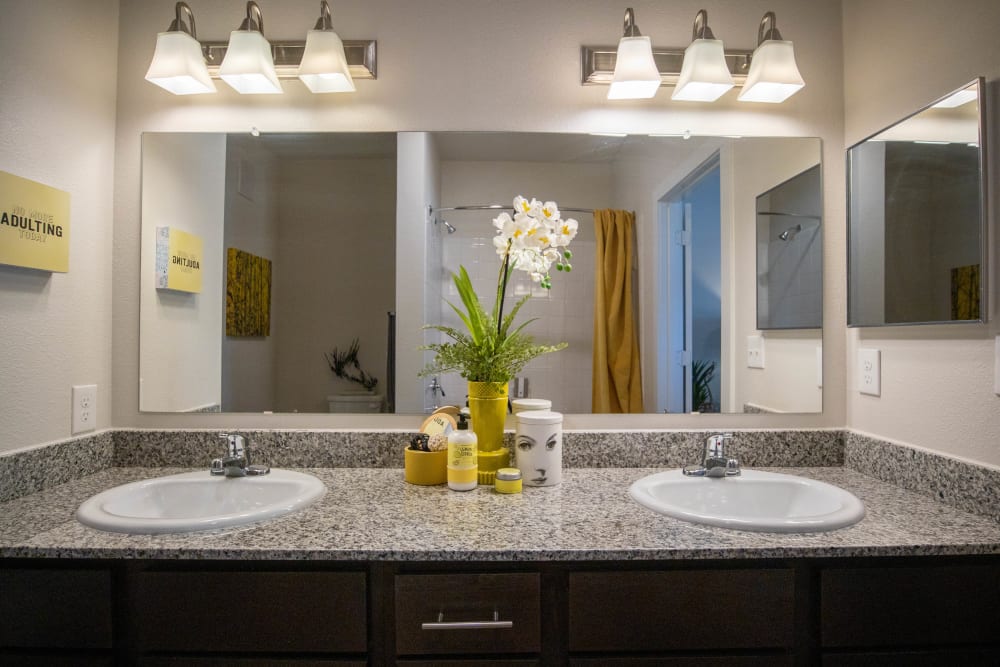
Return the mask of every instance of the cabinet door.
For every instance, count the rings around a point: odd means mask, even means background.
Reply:
[[[136,575],[133,604],[139,644],[142,650],[172,651],[257,652],[263,651],[365,653],[367,648],[366,576],[360,572],[143,572]]]
[[[821,572],[821,641],[826,647],[852,647],[933,646],[962,644],[1000,644],[1000,566],[978,565],[880,568],[831,568]]]
[[[636,657],[632,658],[576,658],[569,661],[569,667],[792,667],[794,661],[792,656],[778,655],[754,656],[727,656],[714,654],[709,656]]]
[[[717,570],[634,572],[576,572],[569,575],[569,651],[647,651],[774,648],[787,647],[793,643],[794,577],[790,569],[768,570]]]
[[[64,569],[13,569],[0,569],[0,647],[91,649],[109,649],[112,645],[112,601],[111,574],[108,570]]]
[[[887,652],[837,654],[824,656],[822,660],[822,667],[996,667],[1000,662],[1000,653],[996,650],[981,649],[979,650],[951,650]]]
[[[396,647],[399,655],[474,653],[500,654],[539,652],[541,645],[540,620],[540,581],[538,573],[504,573],[500,574],[412,575],[396,575],[395,582]]]
[[[367,663],[363,661],[351,661],[315,659],[233,658],[211,658],[183,656],[176,657],[166,656],[141,658],[139,662],[139,667],[367,667]]]

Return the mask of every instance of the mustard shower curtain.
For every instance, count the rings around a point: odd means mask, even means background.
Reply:
[[[621,210],[595,210],[596,250],[592,400],[592,412],[597,413],[626,413],[643,411],[638,338],[634,306],[633,281],[635,222],[634,213]]]

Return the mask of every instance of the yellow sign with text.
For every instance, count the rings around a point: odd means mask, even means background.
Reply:
[[[15,175],[0,171],[0,263],[15,266],[65,273],[69,271],[69,231],[70,197],[69,193]]]
[[[156,227],[156,288],[192,293],[200,293],[202,289],[202,277],[203,241],[201,237],[169,227]]]

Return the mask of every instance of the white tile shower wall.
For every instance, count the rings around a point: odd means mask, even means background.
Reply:
[[[523,295],[530,293],[531,297],[521,309],[517,322],[538,317],[525,330],[539,342],[547,344],[566,342],[569,347],[556,353],[541,356],[527,365],[520,376],[528,379],[529,396],[547,398],[553,401],[553,409],[566,413],[585,413],[590,411],[591,361],[593,321],[594,240],[579,239],[573,243],[573,271],[569,274],[553,271],[553,287],[549,291],[532,282],[527,274],[516,271],[511,279],[503,309],[507,314]],[[444,299],[459,305],[459,297],[450,277],[452,271],[457,272],[460,265],[466,268],[485,307],[491,307],[500,263],[489,236],[466,236],[457,233],[443,238],[443,274],[438,289]],[[464,380],[457,374],[446,374],[440,378],[450,403],[463,403],[467,392]],[[447,326],[463,327],[456,314],[446,307],[442,314],[442,320]]]

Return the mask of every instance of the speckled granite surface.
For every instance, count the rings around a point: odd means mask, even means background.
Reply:
[[[403,451],[411,431],[275,431],[235,431],[247,436],[255,460],[281,467],[403,467]],[[563,467],[617,467],[678,466],[699,461],[706,437],[719,430],[698,431],[564,431]],[[732,452],[748,466],[838,466],[843,464],[842,432],[837,430],[733,431]],[[164,465],[202,466],[220,455],[219,431],[176,430],[170,431],[120,430],[115,433],[115,464],[119,466]],[[507,446],[512,445],[513,433],[506,433]]]
[[[845,435],[845,464],[851,468],[876,479],[882,480],[964,510],[990,517],[1000,523],[1000,470],[971,464],[952,458],[848,431]]]
[[[12,499],[44,489],[51,488],[94,473],[114,465],[114,432],[105,431],[97,434],[61,441],[44,446],[20,451],[0,457],[0,502]]]
[[[0,456],[0,502],[84,476],[108,467],[153,467],[176,466],[205,467],[222,453],[218,430],[115,430],[95,436],[67,440],[49,446]],[[253,460],[277,467],[308,467],[395,468],[403,466],[403,451],[412,431],[239,430],[249,441]],[[568,431],[564,432],[563,467],[677,467],[699,461],[706,436],[719,431]],[[836,430],[735,431],[731,453],[748,466],[838,466],[843,464],[843,432]],[[513,433],[506,433],[505,442],[509,448],[513,443]]]
[[[865,503],[868,515],[854,526],[827,533],[797,534],[750,533],[696,525],[659,515],[633,502],[626,492],[630,483],[658,469],[567,469],[559,487],[528,488],[520,495],[500,495],[484,487],[468,493],[450,492],[444,487],[419,487],[405,484],[399,469],[311,469],[330,489],[320,501],[296,514],[257,525],[217,531],[159,536],[132,536],[96,531],[77,523],[71,514],[79,503],[96,492],[132,480],[172,473],[179,469],[112,469],[0,505],[0,557],[333,560],[570,561],[1000,554],[1000,526],[986,518],[968,513],[844,468],[804,468],[786,471],[834,483],[857,494]]]

